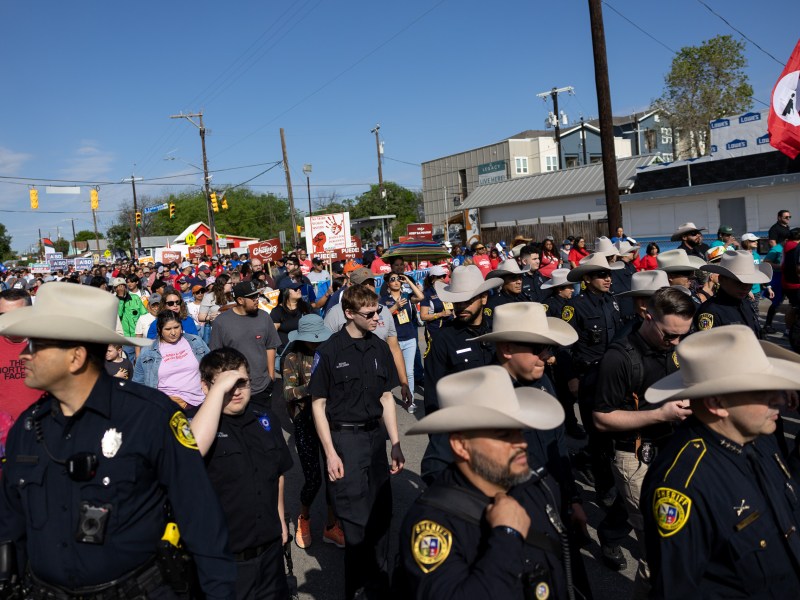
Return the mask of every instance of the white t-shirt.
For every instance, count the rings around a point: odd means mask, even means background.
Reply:
[[[147,333],[151,324],[157,319],[149,311],[140,316],[136,323],[135,334],[138,337],[147,337]]]
[[[327,271],[323,270],[318,273],[313,270],[307,274],[307,277],[312,284],[317,283],[322,281],[326,281],[330,280],[330,275]]]
[[[201,304],[198,304],[192,301],[187,303],[188,314],[192,317],[199,331],[202,324],[199,322],[198,317],[201,306]]]

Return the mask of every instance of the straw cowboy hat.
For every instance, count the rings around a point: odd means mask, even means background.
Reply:
[[[499,366],[493,365],[468,370],[443,377],[437,384],[437,392],[441,408],[422,419],[408,430],[406,434],[445,433],[489,429],[528,429],[551,430],[562,424],[564,419],[564,411],[560,403],[551,395],[539,389],[530,387],[515,388],[507,371]]]
[[[670,285],[666,272],[658,270],[636,272],[632,276],[631,290],[615,294],[616,297],[650,297],[659,289],[665,287],[669,287]]]
[[[631,252],[639,250],[642,247],[639,245],[635,245],[635,241],[630,238],[627,240],[618,240],[614,245],[620,255],[625,255]]]
[[[571,282],[579,282],[584,275],[594,272],[606,270],[615,270],[625,268],[623,263],[609,263],[607,259],[604,255],[597,253],[592,253],[581,260],[579,264],[576,268],[570,270],[567,276],[567,280]]]
[[[546,307],[540,303],[530,302],[517,302],[501,305],[495,308],[493,316],[492,332],[473,338],[467,341],[494,341],[517,342],[527,344],[541,344],[567,346],[575,343],[578,339],[578,335],[574,328],[560,318],[547,317]]]
[[[754,264],[753,256],[749,251],[743,250],[726,252],[718,263],[704,265],[700,270],[719,274],[737,280],[742,283],[759,284],[770,283],[772,276],[772,267],[768,263]]]
[[[435,282],[434,287],[440,300],[453,303],[465,302],[479,295],[503,284],[503,280],[499,278],[490,278],[484,279],[479,268],[474,265],[458,266],[453,270],[449,285],[442,281]]]
[[[657,257],[657,268],[668,273],[675,272],[683,272],[696,270],[707,264],[701,258],[693,256],[691,257],[682,249],[675,249],[660,253]]]
[[[540,289],[549,289],[574,285],[568,281],[567,276],[571,269],[559,268],[561,269],[555,269],[551,274],[551,278],[540,286]]]
[[[152,340],[145,338],[128,338],[118,334],[116,330],[118,315],[119,300],[117,296],[90,286],[55,282],[40,286],[34,306],[20,308],[0,316],[0,335],[104,344],[134,345],[143,347],[151,345]]]
[[[520,268],[517,262],[514,258],[510,258],[503,261],[499,264],[497,268],[486,274],[486,279],[497,277],[501,277],[513,275],[520,275],[530,271],[531,266],[526,264],[524,268]]]
[[[741,392],[754,392],[772,390],[800,390],[800,356],[769,342],[759,341],[750,327],[742,325],[729,325],[692,334],[679,344],[676,350],[681,369],[656,382],[646,391],[645,398],[650,403],[658,403],[669,400],[699,398]]]
[[[617,256],[620,254],[615,246],[608,237],[602,236],[595,239],[594,250],[595,253],[600,254],[606,257]]]
[[[681,241],[682,236],[688,233],[695,231],[699,232],[706,231],[706,228],[700,228],[696,226],[693,222],[688,222],[679,226],[675,232],[671,236],[671,241]]]

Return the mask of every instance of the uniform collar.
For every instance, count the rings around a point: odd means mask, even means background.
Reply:
[[[75,414],[79,414],[85,410],[91,410],[107,418],[111,416],[111,398],[114,386],[122,387],[126,382],[112,377],[102,370],[97,380],[85,402]],[[38,420],[47,414],[62,415],[58,399],[50,393],[46,393],[37,402],[38,406],[31,416]]]
[[[718,303],[723,305],[730,306],[739,306],[742,304],[742,300],[736,298],[728,294],[721,288],[717,292],[715,297]]]
[[[742,445],[727,438],[717,433],[697,419],[693,417],[689,417],[695,421],[696,428],[702,433],[704,437],[710,441],[712,447],[719,447],[726,453],[738,456],[742,455],[743,449]]]
[[[340,338],[343,349],[348,348],[355,345],[359,339],[369,340],[373,337],[374,333],[370,331],[365,332],[364,336],[361,338],[355,338],[350,335],[345,326],[340,331]]]

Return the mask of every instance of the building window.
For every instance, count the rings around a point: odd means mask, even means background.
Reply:
[[[558,170],[558,156],[546,156],[546,171],[549,172]]]
[[[515,157],[515,162],[516,174],[520,175],[523,174],[528,174],[528,157]]]
[[[567,168],[571,168],[579,166],[579,161],[578,157],[571,157],[567,156],[566,158],[565,156],[565,167]],[[549,167],[548,170],[550,170]]]
[[[668,127],[661,127],[660,129],[661,137],[661,141],[662,145],[671,145],[673,141],[673,135],[672,128]]]

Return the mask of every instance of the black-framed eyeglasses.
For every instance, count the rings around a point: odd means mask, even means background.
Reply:
[[[176,301],[166,301],[165,304],[167,306],[178,306],[180,305],[182,301],[180,300]]]
[[[26,341],[25,353],[32,355],[37,353],[40,350],[50,348],[55,348],[64,349],[73,348],[78,345],[74,342],[30,338],[24,339],[24,338],[18,341]]]
[[[363,317],[364,319],[369,320],[373,319],[375,315],[379,313],[379,310],[372,310],[374,311],[369,311],[365,313],[359,312],[355,313]]]

